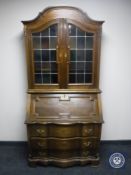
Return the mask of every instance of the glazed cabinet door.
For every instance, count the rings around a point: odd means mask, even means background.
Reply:
[[[68,88],[71,89],[77,89],[89,88],[94,86],[97,80],[97,70],[98,72],[96,60],[97,58],[97,49],[96,51],[97,45],[97,33],[95,30],[88,28],[83,25],[81,25],[78,23],[67,19],[66,23],[67,29],[67,41],[68,45],[67,50],[67,63],[69,63],[68,72]]]
[[[90,84],[92,83],[93,65],[93,44],[94,34],[90,32],[90,33],[83,30],[73,24],[69,23],[68,25],[69,37],[70,54],[70,58],[69,75],[69,84]]]
[[[33,84],[35,84],[37,86],[45,85],[45,87],[49,85],[58,85],[58,81],[57,56],[58,35],[58,23],[55,23],[47,27],[39,32],[33,32],[31,36],[32,48],[32,59],[33,77]]]
[[[57,22],[52,24],[38,32],[32,32],[31,37],[32,47],[32,53],[33,83],[35,86],[40,88],[44,86],[44,88],[67,88],[68,76],[68,67],[67,62],[69,50],[68,52],[67,47],[67,24],[64,19],[58,19]]]

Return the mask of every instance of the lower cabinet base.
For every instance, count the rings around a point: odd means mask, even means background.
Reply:
[[[50,158],[43,158],[45,159],[37,158],[30,158],[28,159],[29,163],[30,166],[33,167],[37,166],[38,165],[42,165],[46,166],[51,165],[62,167],[65,168],[63,167],[67,167],[75,165],[84,165],[82,166],[89,164],[94,165],[94,166],[99,164],[100,158],[99,160],[99,156],[95,157],[81,158],[74,158],[66,159]]]

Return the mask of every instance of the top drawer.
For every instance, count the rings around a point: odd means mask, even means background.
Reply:
[[[101,127],[101,125],[99,124],[84,124],[78,123],[76,124],[69,124],[65,125],[55,124],[45,124],[47,125],[41,124],[29,124],[28,127],[28,135],[31,137],[56,137],[60,138],[77,137],[100,137]]]

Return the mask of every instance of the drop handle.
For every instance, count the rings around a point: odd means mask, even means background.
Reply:
[[[91,146],[91,142],[84,142],[84,144],[83,142],[84,146],[88,147]]]
[[[45,142],[38,142],[37,145],[41,147],[45,147],[46,146]]]
[[[65,53],[64,56],[64,58],[67,58],[67,53]]]
[[[61,58],[62,58],[62,54],[60,53],[59,52],[57,63],[58,64],[62,63]]]
[[[70,64],[69,57],[68,59],[68,54],[66,52],[64,55],[65,60],[67,64]]]
[[[60,52],[59,57],[60,58],[62,58],[62,54]]]

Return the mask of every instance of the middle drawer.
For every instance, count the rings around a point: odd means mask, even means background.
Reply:
[[[98,139],[94,138],[77,138],[60,139],[58,138],[47,138],[43,139],[45,138],[32,137],[31,139],[30,137],[31,149],[36,150],[47,150],[45,149],[52,150],[67,150],[84,149],[94,149],[98,144]]]

